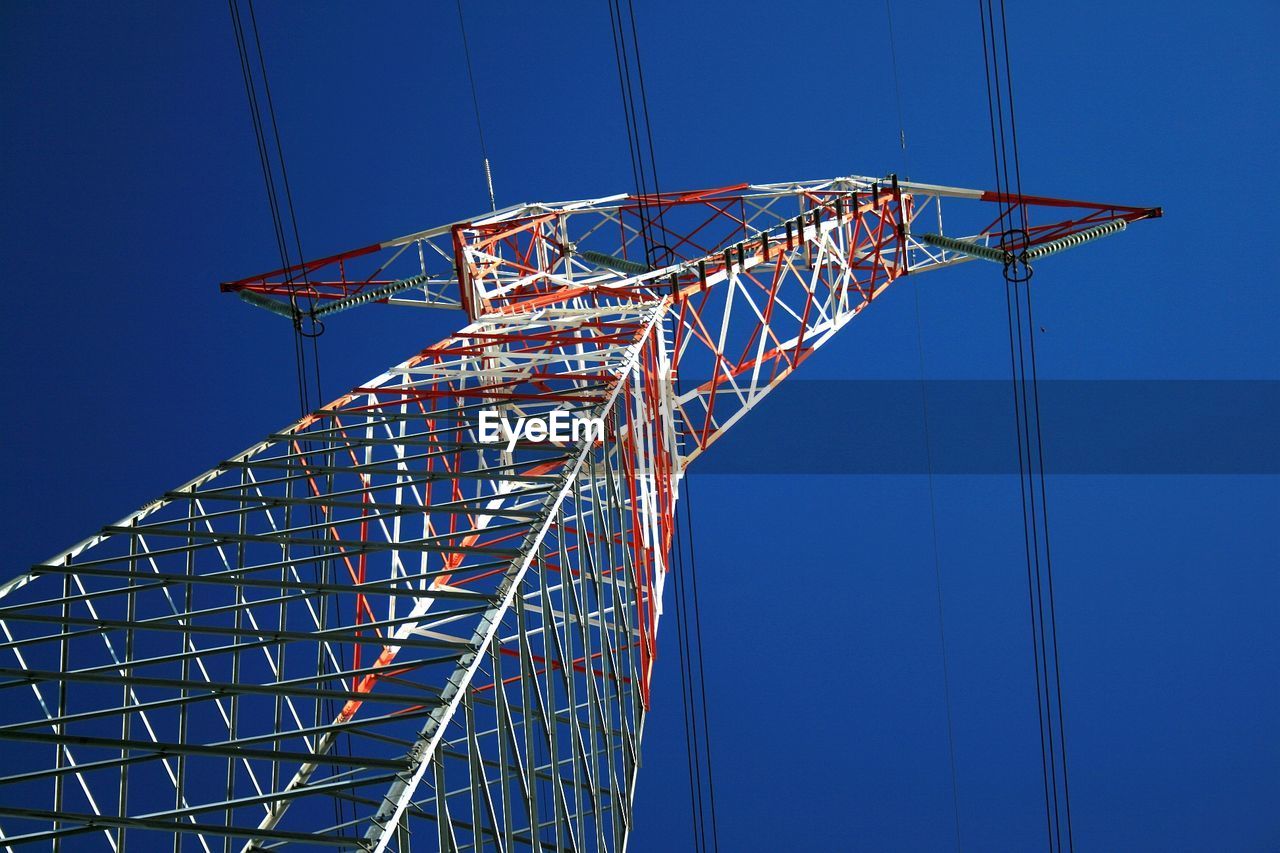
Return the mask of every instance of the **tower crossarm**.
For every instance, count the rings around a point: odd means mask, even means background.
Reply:
[[[537,307],[560,304],[589,305],[671,297],[677,419],[682,464],[697,456],[898,278],[965,263],[983,254],[1011,258],[1060,251],[1138,220],[1161,215],[1158,209],[1032,196],[1012,197],[993,192],[898,181],[892,176],[884,180],[856,177],[794,184],[752,185],[642,198],[632,197],[454,226],[461,299],[471,316],[514,316]]]
[[[588,306],[671,297],[674,379],[678,379],[677,421],[682,462],[694,458],[901,275],[924,273],[981,258],[998,262],[1033,260],[1119,230],[1129,223],[1162,215],[1159,208],[1060,199],[857,176],[806,182],[740,185],[648,196],[621,195],[567,202],[522,205],[222,286],[284,314],[305,303],[320,316],[368,301],[463,309],[470,317],[515,316],[543,306]]]

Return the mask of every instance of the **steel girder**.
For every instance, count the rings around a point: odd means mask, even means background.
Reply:
[[[287,313],[311,301],[331,312],[369,301],[464,309],[471,322],[456,334],[0,587],[0,690],[5,691],[0,731],[14,758],[0,778],[0,845],[96,849],[222,850],[285,847],[393,850],[620,850],[626,846],[680,478],[684,467],[898,277],[968,261],[977,245],[1019,251],[1159,214],[1157,209],[1023,197],[868,178],[747,186],[642,198],[626,196],[548,205],[526,205],[224,285]],[[606,420],[604,439],[497,446],[478,441],[480,411],[542,418],[558,408]],[[1022,232],[1009,225],[1018,204],[1043,221]],[[943,236],[943,201],[953,238],[942,246],[915,235],[925,227]]]

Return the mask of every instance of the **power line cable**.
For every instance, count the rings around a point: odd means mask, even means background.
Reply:
[[[1032,645],[1042,766],[1042,775],[1046,828],[1052,849],[1054,834],[1054,814],[1056,797],[1051,797],[1052,760],[1043,693],[1041,652],[1035,591],[1035,564],[1038,548],[1033,550],[1031,523],[1028,516],[1027,475],[1024,448],[1024,432],[1020,401],[1018,352],[1013,315],[1014,291],[1007,269],[1005,284],[1017,450],[1021,507],[1030,612]],[[982,38],[990,130],[997,191],[1003,195],[1000,221],[1002,246],[1007,249],[1012,247],[1005,222],[1013,213],[1007,201],[1008,172],[1004,131],[1004,120],[999,73],[998,57],[994,25],[983,0],[978,0]]]
[[[664,216],[665,210],[658,174],[652,128],[650,116],[637,26],[634,11],[633,0],[627,0],[637,71],[643,118],[649,153],[650,173],[653,179],[654,191],[657,207],[657,222],[661,237],[665,238]],[[647,259],[651,266],[659,266],[657,257],[648,257]],[[656,253],[658,246],[654,245],[650,251]],[[672,259],[665,257],[661,260],[668,262]],[[652,240],[652,221],[650,227],[650,235]]]
[[[1035,342],[1036,330],[1032,306],[1033,292],[1029,280],[1024,288],[1027,314],[1027,332],[1031,369],[1031,381],[1039,478],[1040,504],[1044,543],[1045,573],[1049,597],[1049,609],[1056,701],[1058,717],[1058,739],[1060,744],[1064,802],[1069,851],[1074,849],[1064,713],[1059,648],[1056,627],[1056,609],[1050,541],[1050,528],[1045,473],[1042,422],[1039,400],[1038,373]],[[1001,25],[1004,36],[1005,76],[1008,95],[1016,190],[1022,217],[1023,233],[1029,233],[1028,213],[1023,200],[1019,149],[1016,124],[1005,0],[1000,0]]]
[[[909,181],[911,169],[910,171],[907,141],[905,130],[904,116],[898,70],[898,66],[891,0],[885,0],[886,13],[887,17],[896,106],[899,129],[899,142],[903,160],[904,174]]]
[[[631,74],[631,60],[627,45],[621,6],[618,0],[608,0],[614,41],[616,64],[629,154],[635,188],[636,211],[639,222],[639,233],[646,263],[652,265],[652,239],[647,209],[648,183]],[[624,233],[624,255],[626,238]]]
[[[496,211],[496,200],[494,190],[491,167],[486,145],[480,108],[468,40],[462,4],[462,0],[456,0],[457,10],[461,34],[466,66],[482,157],[484,173],[491,205],[491,210]]]
[[[704,850],[704,814],[702,793],[699,737],[692,696],[694,685],[690,675],[692,656],[687,626],[687,596],[683,582],[684,556],[677,519],[672,532],[674,545],[675,616],[677,640],[677,652],[681,690],[682,727],[686,745],[686,762],[689,781],[690,810],[693,847],[696,853]],[[608,7],[620,98],[639,226],[638,231],[646,263],[651,262],[650,238],[645,203],[648,190],[630,70],[631,61],[627,49],[621,8],[617,0],[609,0]],[[627,240],[624,209],[619,210],[619,222],[623,225],[621,253],[627,256]]]
[[[687,478],[684,508],[686,530],[680,535],[680,501],[677,505],[673,535],[676,578],[676,616],[682,688],[682,707],[690,775],[690,807],[694,825],[695,850],[718,850],[718,825],[712,765],[710,724],[706,688],[695,544],[692,532],[692,501]],[[671,251],[660,244],[660,235],[664,233],[665,204],[659,182],[656,152],[633,1],[627,0],[625,12],[621,0],[610,0],[609,9],[622,108],[639,223],[638,232],[649,268],[671,261]],[[648,193],[652,181],[653,194]]]
[[[938,539],[937,507],[929,416],[927,374],[920,305],[920,288],[918,282],[912,288],[914,300],[914,314],[919,366],[923,437],[926,459],[932,548],[947,731],[948,752],[956,848],[958,852],[962,850],[958,794],[958,779],[954,732],[953,706],[951,692],[949,658],[946,641],[944,600]],[[910,170],[899,76],[891,0],[885,1],[888,26],[892,68],[899,126],[899,136],[904,172],[909,176]]]
[[[718,852],[718,823],[712,751],[712,730],[707,700],[705,668],[696,544],[692,521],[694,510],[691,479],[686,472],[684,479],[685,485],[685,519],[689,560],[689,575],[692,594],[698,694],[700,694],[700,707],[707,778],[707,790],[711,823],[712,849]],[[657,221],[660,234],[666,233],[663,223],[665,206],[660,185],[639,37],[634,8],[634,0],[627,0],[627,4],[646,141],[657,209]],[[658,246],[653,245],[653,219],[649,220],[650,245],[647,250],[647,258],[651,266],[656,266],[660,260],[655,257]]]
[[[301,418],[312,413],[310,381],[314,378],[316,399],[323,400],[323,387],[318,342],[324,326],[315,319],[315,294],[310,285],[277,117],[271,92],[263,48],[253,0],[248,0],[249,21],[264,97],[258,96],[244,19],[237,0],[227,0],[272,221],[273,229],[289,299],[294,312],[293,335],[296,377]],[[322,630],[327,622],[331,602],[338,622],[342,622],[341,599],[325,595],[319,614]],[[345,806],[341,798],[332,798],[336,825],[341,833],[346,834]],[[277,186],[266,126],[268,120],[284,194],[283,205]],[[331,568],[328,560],[315,560],[312,565],[318,581],[327,581]],[[337,714],[330,698],[316,704],[316,725],[321,724],[321,704],[325,716],[332,718]],[[308,513],[312,526],[327,534],[314,504],[308,504]],[[317,668],[322,675],[329,668],[324,645],[317,648]],[[297,440],[304,459],[313,452],[313,444],[304,436]],[[302,277],[302,295],[307,299],[307,310],[300,307],[297,273]],[[345,649],[338,644],[339,670],[346,670]],[[293,240],[291,252],[284,217],[286,207]],[[337,751],[350,753],[350,738],[347,734]],[[321,546],[312,546],[313,557],[321,553]],[[311,324],[309,329],[303,329],[303,317]],[[308,341],[311,352],[310,367],[308,371]],[[331,771],[337,775],[338,767],[331,764]],[[263,114],[263,97],[266,103],[265,119]]]
[[[228,0],[229,7],[254,134],[264,181],[277,249],[286,280],[292,306],[297,313],[297,301],[293,286],[288,252],[282,228],[279,207],[260,110],[240,12],[236,0]],[[310,410],[303,362],[306,354],[301,348],[299,340],[295,334],[295,358],[300,411],[303,416]]]
[[[694,712],[695,704],[690,695],[693,690],[688,633],[688,605],[684,581],[686,567],[679,519],[677,514],[673,527],[675,566],[675,606],[678,662],[681,686],[682,725],[686,746],[686,760],[689,784],[691,829],[695,853],[705,850],[705,824],[702,795],[700,756],[697,746],[697,726]]]
[[[693,613],[696,639],[697,671],[697,681],[700,695],[704,737],[703,746],[706,755],[708,796],[710,805],[712,849],[718,852],[718,828],[714,777],[712,761],[711,729],[706,696],[700,601],[698,583],[698,572],[692,524],[693,506],[691,484],[691,478],[686,474],[685,478],[686,498],[685,520],[690,552],[689,573],[693,596]]]
[[[1047,505],[1041,413],[1039,403],[1031,281],[1033,272],[1025,258],[1030,243],[1028,211],[1023,199],[1005,3],[1000,0],[999,34],[993,0],[979,0],[989,116],[998,191],[1002,192],[1001,246],[1015,258],[1005,266],[1006,296],[1022,510],[1042,758],[1047,829],[1050,850],[1061,849],[1064,823],[1068,850],[1074,850],[1060,664]],[[1061,767],[1061,793],[1057,768]],[[1004,114],[1007,99],[1008,123]],[[1002,87],[1001,56],[1004,66]]]

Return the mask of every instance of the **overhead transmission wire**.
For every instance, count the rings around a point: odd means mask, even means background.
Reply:
[[[312,325],[310,331],[304,330],[300,318],[294,324],[296,335],[310,341],[317,405],[323,400],[323,386],[321,374],[318,339],[323,332],[323,324],[315,318],[315,295],[310,285],[290,183],[263,51],[253,0],[248,0],[248,5],[264,92],[280,169],[281,181],[284,191],[299,267],[303,282],[303,289],[308,301],[308,316]],[[278,229],[283,232],[282,222]]]
[[[690,795],[690,816],[694,851],[718,849],[714,827],[714,812],[708,787],[704,781],[704,769],[711,780],[709,753],[704,757],[708,741],[705,708],[705,679],[698,640],[701,631],[691,627],[695,598],[692,589],[694,583],[686,556],[685,538],[680,528],[680,506],[678,502],[673,527],[676,627],[683,724]],[[646,262],[651,267],[656,265],[657,245],[653,234],[654,224],[648,208],[648,177],[652,175],[661,217],[662,207],[646,101],[643,92],[642,71],[637,70],[638,87],[631,76],[626,46],[626,36],[620,3],[610,9],[616,13],[615,45],[619,67],[619,79],[636,195],[639,230]],[[686,475],[684,513],[687,520],[691,511],[689,481]],[[713,814],[712,844],[708,844],[707,815]],[[639,87],[642,93],[642,108],[636,111],[635,92]],[[690,534],[687,547],[693,555],[695,546]],[[648,144],[649,164],[646,170],[644,149]],[[629,17],[634,28],[634,14],[629,9]],[[677,376],[676,393],[681,393]],[[641,133],[642,121],[646,129]]]
[[[707,811],[710,817],[711,849],[718,851],[718,826],[712,745],[712,728],[707,697],[699,583],[700,573],[697,563],[696,539],[693,528],[694,504],[692,492],[692,478],[685,474],[685,532],[687,539],[689,589],[692,595],[693,645],[695,655],[691,657],[690,679],[696,686],[698,705],[691,709],[695,720],[700,715],[702,726],[702,752],[706,767],[707,786]],[[666,233],[663,218],[666,209],[659,182],[655,150],[633,1],[628,0],[628,10],[635,54],[644,127],[655,194],[658,204],[657,225],[660,233]],[[650,263],[657,265],[659,246],[653,246],[649,253]],[[676,375],[676,394],[681,395],[680,378]],[[652,241],[653,225],[650,220],[650,233]],[[691,669],[696,662],[696,677]],[[690,691],[690,698],[694,698],[696,692]],[[669,261],[670,257],[663,257],[662,261]],[[684,620],[688,631],[688,617]]]
[[[1064,823],[1067,851],[1074,851],[1060,665],[1046,489],[1031,281],[1033,272],[1022,254],[1005,266],[1006,295],[1023,524],[1044,786],[1046,827],[1050,850],[1062,850]],[[999,2],[999,32],[993,0],[978,0],[983,45],[989,117],[998,191],[1003,193],[1002,249],[1025,253],[1029,243],[1029,222],[1022,191],[1006,14],[1003,0]],[[1008,112],[1007,133],[1005,115],[1006,100]],[[1001,76],[1001,56],[1003,60],[1003,87]],[[1059,789],[1059,766],[1061,770],[1061,793]],[[1015,228],[1014,209],[1019,216]],[[1027,319],[1023,323],[1023,302]],[[1054,717],[1057,713],[1056,738]]]
[[[697,747],[698,739],[696,720],[692,716],[694,701],[690,696],[691,652],[685,603],[686,595],[684,588],[685,565],[683,540],[678,515],[673,524],[674,550],[674,576],[676,608],[677,659],[680,677],[682,720],[682,727],[686,749],[686,762],[689,784],[691,836],[695,853],[701,853],[706,849],[705,836],[705,815],[702,798],[700,751]]]
[[[895,33],[893,23],[891,0],[885,0],[891,57],[891,64],[893,73],[896,108],[899,127],[899,144],[903,159],[904,174],[909,181],[910,171],[901,92],[901,88],[899,80]]]
[[[665,206],[659,183],[654,142],[639,44],[639,40],[633,4],[633,0],[627,0],[640,96],[640,101],[651,173],[653,180],[655,197],[657,205],[657,226],[659,230],[659,239],[663,239]],[[648,247],[646,259],[651,266],[658,266],[660,261],[670,261],[669,257],[657,258],[657,252],[662,244],[655,244]],[[653,230],[653,220],[649,221],[650,242],[654,243]]]
[[[695,540],[692,527],[693,503],[690,478],[685,475],[684,532],[680,530],[679,501],[673,523],[677,643],[681,684],[682,708],[690,786],[690,808],[695,851],[719,850],[710,720],[705,685],[705,673]],[[608,0],[621,102],[635,193],[638,230],[647,266],[654,268],[671,261],[671,250],[660,242],[665,234],[665,205],[660,186],[638,31],[632,0],[620,0]],[[680,378],[676,375],[676,395],[681,395]],[[634,58],[635,74],[630,71]],[[652,180],[653,194],[648,192]]]
[[[956,851],[962,851],[957,769],[949,659],[945,626],[945,613],[940,554],[938,539],[937,506],[929,412],[926,362],[920,304],[920,289],[918,280],[913,286],[915,330],[919,362],[919,381],[930,515],[930,525],[944,696],[951,789]],[[904,172],[909,179],[911,173],[901,92],[891,0],[885,0],[898,124],[900,148]]]
[[[701,613],[696,544],[692,523],[694,508],[692,493],[692,478],[685,474],[685,523],[689,563],[688,574],[692,596],[692,608],[697,672],[696,681],[698,688],[704,743],[712,848],[718,851],[718,830],[712,752],[710,716],[708,712],[705,679],[704,645],[701,626]],[[659,182],[655,149],[633,0],[627,0],[639,87],[641,108],[655,197],[657,201],[657,225],[660,234],[665,233],[663,217],[666,209]],[[651,266],[659,264],[658,251],[662,245],[653,245],[649,250],[648,255]],[[649,221],[650,240],[653,241],[653,220]],[[676,390],[680,395],[680,379],[677,375]],[[670,260],[663,256],[662,261]]]
[[[639,117],[635,108],[635,96],[631,72],[632,63],[626,41],[626,32],[619,0],[608,0],[619,85],[630,163],[635,191],[637,217],[639,221],[638,231],[646,264],[653,265],[652,251],[654,243],[647,209],[648,190],[648,176],[645,166],[639,129]],[[623,250],[625,255],[627,241],[624,227],[623,237],[624,241]]]
[[[705,682],[704,645],[701,626],[701,614],[696,547],[692,521],[694,511],[692,495],[691,479],[686,473],[685,480],[686,500],[685,523],[689,554],[688,573],[692,595],[692,607],[697,673],[696,677],[697,691],[700,701],[700,708],[694,708],[695,715],[700,712],[702,721],[703,739],[702,747],[706,764],[708,809],[711,822],[710,833],[712,850],[718,851],[718,828],[714,776],[712,758],[712,742],[710,718],[707,703],[707,694]]]
[[[233,27],[250,114],[272,222],[274,238],[288,289],[290,302],[296,317],[298,302],[290,270],[289,253],[285,239],[280,212],[280,204],[276,189],[257,91],[237,0],[227,0]],[[297,387],[300,412],[305,416],[310,410],[309,393],[305,368],[306,356],[295,320],[295,359],[297,371]]]
[[[482,158],[484,174],[492,210],[496,212],[496,200],[489,157],[487,151],[481,114],[466,28],[462,0],[456,0],[456,4],[466,67]]]
[[[1060,661],[1056,627],[1056,612],[1050,543],[1050,529],[1046,488],[1041,414],[1040,410],[1035,340],[1035,324],[1032,305],[1033,293],[1029,284],[1024,288],[1027,313],[1028,348],[1032,373],[1032,396],[1035,421],[1039,488],[1041,496],[1041,512],[1045,545],[1046,580],[1049,595],[1051,636],[1054,661],[1055,694],[1059,721],[1059,741],[1061,745],[1065,804],[1069,845],[1069,850],[1073,848],[1064,717],[1063,716]],[[1014,105],[1005,6],[1004,0],[1000,0],[1001,24],[1004,35],[1003,39],[1013,152],[1017,193],[1020,204],[1024,232],[1028,229],[1026,206],[1021,204],[1022,194],[1016,123],[1014,116]]]
[[[266,107],[264,119],[263,99],[259,97],[244,20],[237,0],[227,1],[267,197],[277,249],[293,315],[295,371],[300,416],[306,418],[313,410],[310,384],[313,380],[317,404],[324,399],[318,340],[325,327],[315,317],[315,295],[310,285],[276,112],[274,106],[253,0],[248,0],[249,21]],[[348,826],[343,801],[334,796],[335,829],[344,835]],[[284,197],[282,206],[271,156],[271,141],[274,145]],[[314,563],[317,583],[327,581],[328,560]],[[311,527],[320,528],[321,522],[318,509],[313,502],[307,502]],[[328,665],[322,645],[317,652],[317,664],[322,674]],[[332,700],[324,699],[325,717],[336,716]],[[300,442],[305,456],[312,452],[312,443],[304,438]],[[325,604],[319,609],[322,631],[328,609],[326,595]],[[296,271],[301,275],[301,292],[307,303],[306,311],[302,309]],[[338,645],[339,668],[345,669],[345,650]],[[334,600],[337,621],[342,622],[340,600]],[[320,556],[320,546],[313,546],[313,556]],[[350,754],[350,738],[347,734],[345,749]],[[310,322],[310,329],[304,329],[304,316]],[[266,126],[269,120],[271,133],[269,141]],[[292,251],[288,239],[291,230],[293,239]],[[284,217],[285,207],[288,213],[288,229]],[[331,765],[331,772],[338,773],[337,765]],[[321,723],[317,706],[316,725]],[[292,258],[297,257],[296,268]]]
[[[1052,753],[1052,736],[1046,719],[1044,691],[1048,688],[1042,682],[1042,668],[1040,634],[1037,627],[1040,621],[1036,605],[1036,586],[1038,546],[1033,548],[1032,520],[1028,516],[1027,476],[1021,401],[1019,363],[1020,348],[1017,342],[1013,313],[1015,297],[1010,271],[1006,270],[1005,287],[1018,464],[1032,644],[1041,755],[1046,828],[1051,850],[1054,845],[1054,818],[1056,810],[1056,786],[1055,762]],[[1008,164],[1004,113],[1000,83],[998,60],[995,43],[994,21],[984,0],[978,0],[984,57],[984,70],[997,193],[1003,194],[1000,222],[1003,248],[1010,249],[1016,242],[1009,235],[1014,209],[1008,202]]]

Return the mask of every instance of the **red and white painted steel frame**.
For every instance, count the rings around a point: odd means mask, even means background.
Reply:
[[[862,176],[521,206],[222,285],[284,303],[353,307],[363,300],[466,311],[467,324],[453,335],[0,587],[1,737],[15,747],[0,781],[0,846],[150,851],[160,836],[176,851],[295,846],[407,851],[409,840],[442,850],[626,848],[681,476],[688,465],[898,278],[971,260],[916,237],[927,232],[1018,251],[1107,224],[1159,216],[1159,209],[993,193]],[[522,441],[511,450],[477,440],[479,411],[543,418],[558,408],[607,420],[604,439],[560,445]]]

